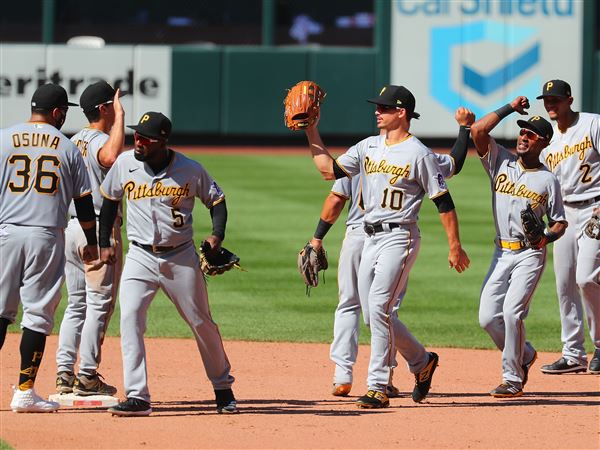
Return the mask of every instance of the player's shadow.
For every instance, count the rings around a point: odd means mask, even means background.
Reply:
[[[392,412],[388,409],[382,410],[370,410],[358,409],[354,405],[354,400],[350,399],[336,400],[311,400],[277,399],[270,400],[260,399],[244,399],[238,401],[238,409],[241,414],[266,415],[311,415],[334,416],[358,416],[367,414],[380,413],[387,411]],[[214,401],[199,400],[195,401],[152,402],[153,415],[183,416],[203,414],[216,414],[216,407]],[[354,406],[353,410],[340,410],[333,407],[345,406]]]
[[[434,401],[412,406],[415,407],[425,406],[438,408],[483,407],[503,407],[526,406],[590,406],[595,407],[600,406],[600,391],[578,392],[537,392],[527,391],[523,396],[514,398],[493,398],[487,393],[430,393],[427,400],[447,399],[449,402],[442,402]],[[468,401],[467,398],[488,398],[490,401]],[[598,398],[598,400],[593,400],[593,398]]]

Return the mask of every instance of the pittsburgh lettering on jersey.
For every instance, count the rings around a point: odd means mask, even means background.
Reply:
[[[411,165],[407,163],[404,167],[391,164],[388,164],[385,159],[378,162],[372,160],[368,157],[365,157],[364,165],[366,174],[381,173],[391,174],[394,176],[390,178],[389,182],[392,186],[396,183],[399,178],[408,178],[410,175],[410,171]]]
[[[57,149],[61,139],[57,136],[52,136],[52,140],[50,141],[51,135],[47,133],[36,133],[22,132],[20,133],[16,133],[12,135],[12,142],[14,148],[23,147],[39,147]]]
[[[89,143],[90,142],[79,139],[78,141],[77,139],[76,145],[79,149],[83,156],[86,157],[88,153],[88,147]]]
[[[552,171],[563,161],[568,158],[576,154],[578,154],[579,161],[583,161],[585,157],[585,150],[593,148],[592,142],[589,136],[585,136],[585,137],[582,141],[571,146],[570,147],[567,143],[561,151],[548,154],[545,160],[547,167]]]
[[[515,185],[515,183],[509,180],[507,175],[501,172],[495,180],[494,190],[500,193],[518,197],[526,198],[531,200],[531,205],[533,209],[537,208],[540,205],[546,205],[548,200],[548,193],[540,194],[530,189],[524,184]]]
[[[124,186],[124,191],[129,200],[137,200],[146,198],[161,197],[173,197],[172,205],[180,204],[181,200],[189,196],[189,186],[187,182],[184,186],[164,186],[161,182],[157,182],[154,186],[150,187],[146,183],[137,185],[134,181],[128,181]]]

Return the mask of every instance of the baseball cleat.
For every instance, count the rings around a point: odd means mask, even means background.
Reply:
[[[523,365],[522,367],[524,374],[522,384],[524,388],[528,380],[528,375],[529,371],[533,364],[537,359],[538,355],[536,350],[534,353],[533,357],[529,363]]]
[[[491,391],[490,390],[490,395],[496,398],[510,398],[519,397],[523,395],[523,389],[508,383],[504,382],[503,383]]]
[[[232,414],[240,412],[237,408],[237,403],[233,393],[231,389],[225,389],[223,390],[215,390],[216,401],[217,407],[217,413],[222,414]]]
[[[588,371],[593,374],[600,374],[600,348],[596,348],[592,359],[589,364]]]
[[[572,362],[563,357],[560,358],[560,359],[551,364],[543,365],[540,369],[542,373],[549,374],[559,374],[586,372],[587,366],[583,364],[576,362]]]
[[[428,363],[423,370],[415,374],[415,386],[412,393],[412,398],[414,402],[421,402],[426,398],[430,389],[433,375],[438,365],[439,357],[436,353],[430,351]]]
[[[56,392],[60,394],[65,394],[73,392],[73,387],[75,379],[75,375],[71,372],[63,371],[57,373],[56,386]]]
[[[109,385],[102,381],[102,376],[97,373],[91,376],[80,375],[75,379],[72,390],[74,394],[82,396],[102,395],[113,396],[118,390],[113,386]]]
[[[390,404],[387,395],[381,392],[372,390],[368,390],[367,394],[359,398],[356,402],[357,407],[367,409],[376,409],[389,407]]]
[[[22,413],[48,413],[57,411],[60,406],[58,403],[46,400],[37,395],[33,388],[23,391],[19,390],[18,388],[14,388],[14,394],[10,406],[13,412]]]
[[[400,390],[396,387],[392,385],[387,385],[389,386],[386,386],[385,394],[386,394],[388,398],[395,398],[400,396]]]
[[[152,413],[152,409],[150,403],[143,400],[131,397],[120,403],[106,410],[114,416],[130,417],[141,416],[148,416]]]
[[[350,392],[352,387],[352,383],[347,383],[345,384],[335,384],[333,385],[332,394],[334,396],[347,396]]]

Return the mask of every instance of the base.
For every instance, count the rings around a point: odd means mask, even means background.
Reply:
[[[112,396],[102,395],[82,396],[71,393],[66,394],[53,394],[49,396],[49,400],[59,403],[61,406],[80,407],[109,407],[117,405],[119,402],[118,398]]]

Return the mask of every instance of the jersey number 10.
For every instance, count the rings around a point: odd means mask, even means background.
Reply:
[[[399,190],[390,189],[386,188],[383,192],[383,197],[381,205],[382,209],[388,207],[393,210],[400,210],[402,207],[403,191]],[[389,198],[387,197],[389,192]]]

